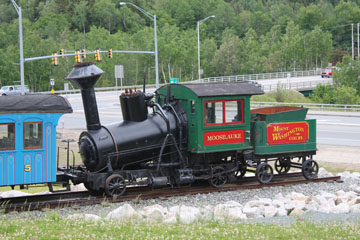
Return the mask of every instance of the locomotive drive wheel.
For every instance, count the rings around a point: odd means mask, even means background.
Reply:
[[[317,175],[319,170],[318,165],[314,160],[310,159],[303,162],[302,167],[302,173],[305,178],[310,180],[316,178]]]
[[[105,191],[108,196],[113,197],[118,197],[124,194],[124,193],[126,189],[126,185],[125,180],[121,175],[117,174],[112,174],[106,179],[105,186]]]
[[[256,177],[259,182],[263,184],[267,184],[268,183],[272,180],[273,176],[273,170],[271,166],[267,163],[261,163],[261,164],[257,166],[256,171]]]
[[[212,169],[212,176],[209,180],[210,185],[214,187],[220,187],[227,183],[227,176],[225,172],[224,174],[225,169],[224,168],[220,166],[217,166]]]
[[[275,162],[275,169],[278,173],[279,174],[284,174],[288,173],[288,172],[290,169],[290,160],[289,158],[285,158],[282,157],[278,158]]]

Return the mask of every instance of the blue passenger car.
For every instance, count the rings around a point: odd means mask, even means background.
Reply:
[[[56,182],[56,172],[57,168],[56,159],[56,128],[59,118],[65,113],[72,113],[72,108],[68,101],[64,98],[60,96],[50,95],[25,95],[21,96],[0,96],[0,186],[9,186],[42,183]]]

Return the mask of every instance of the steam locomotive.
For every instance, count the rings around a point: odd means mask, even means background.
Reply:
[[[119,97],[123,117],[123,121],[104,126],[100,123],[94,88],[103,71],[92,63],[78,63],[66,78],[80,89],[82,97],[87,127],[87,131],[82,132],[79,139],[79,150],[84,165],[72,169],[66,173],[74,184],[83,183],[92,194],[101,194],[105,193],[109,196],[121,196],[128,186],[148,185],[154,188],[166,186],[175,187],[190,185],[196,181],[208,181],[213,187],[220,187],[229,182],[238,180],[248,172],[253,172],[260,183],[269,183],[273,177],[273,168],[269,163],[274,161],[274,167],[278,174],[285,174],[292,168],[301,168],[304,178],[311,179],[317,177],[318,165],[311,157],[316,154],[316,123],[313,119],[305,120],[307,109],[296,107],[270,107],[250,110],[250,96],[265,93],[256,86],[243,82],[210,83],[194,84],[169,84],[156,90],[154,94],[137,91],[127,90]]]

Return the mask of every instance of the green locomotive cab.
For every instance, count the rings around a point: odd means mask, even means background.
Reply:
[[[167,85],[170,87],[171,99],[177,102],[186,111],[188,118],[188,151],[194,154],[235,151],[251,149],[250,140],[250,96],[264,93],[261,89],[251,84],[240,82],[229,82],[227,83],[182,84],[173,84]],[[158,102],[163,105],[166,100],[166,95],[167,87],[158,88]]]

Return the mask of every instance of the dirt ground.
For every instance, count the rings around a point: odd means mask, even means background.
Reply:
[[[315,154],[314,159],[318,162],[320,166],[324,167],[330,170],[339,171],[347,170],[350,171],[360,171],[360,148],[358,147],[343,146],[327,145],[317,145],[318,150],[316,156]]]
[[[318,144],[317,146],[318,150],[316,156],[315,154],[314,159],[318,162],[320,167],[324,167],[330,171],[340,172],[345,170],[354,171],[360,171],[360,148],[356,147],[342,146],[328,145],[324,145]],[[60,148],[60,165],[65,166],[66,162],[66,150],[67,144],[66,139],[72,139],[76,141],[70,143],[70,149],[74,151],[76,159],[76,164],[81,164],[80,157],[78,153],[78,144],[77,144],[79,136],[83,130],[65,130],[62,137],[62,131],[57,132],[58,140],[58,145]],[[72,154],[69,161],[72,163]]]

